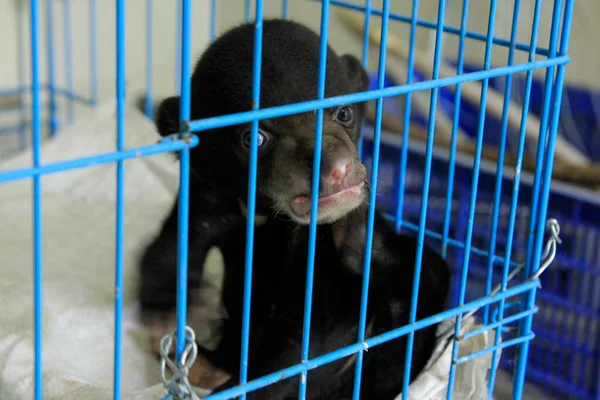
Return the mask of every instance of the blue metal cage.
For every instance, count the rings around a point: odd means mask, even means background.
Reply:
[[[541,0],[536,0],[530,44],[494,38],[497,0],[490,0],[489,27],[486,35],[466,30],[468,0],[463,0],[463,22],[460,29],[445,26],[446,0],[440,0],[436,22],[418,20],[419,0],[413,0],[412,15],[391,14],[389,0],[379,10],[368,0],[362,5],[336,0],[321,0],[321,54],[318,97],[314,101],[266,109],[260,109],[261,50],[263,1],[245,1],[245,19],[249,21],[254,7],[255,32],[253,109],[243,113],[190,122],[191,14],[193,0],[178,0],[177,65],[176,83],[181,96],[181,126],[185,131],[160,143],[132,149],[125,149],[125,0],[116,0],[116,97],[117,101],[116,152],[50,164],[40,164],[42,137],[60,132],[63,103],[67,123],[76,119],[74,103],[97,104],[97,74],[96,0],[89,0],[89,87],[86,94],[74,86],[69,0],[62,0],[65,77],[64,88],[57,84],[55,74],[54,1],[45,0],[47,83],[40,80],[40,0],[29,0],[29,10],[18,0],[18,42],[16,60],[20,74],[15,88],[0,89],[0,96],[18,96],[18,123],[0,127],[1,135],[15,135],[22,150],[32,138],[33,156],[32,167],[0,173],[0,184],[24,178],[33,180],[35,349],[35,399],[42,399],[42,350],[41,175],[106,163],[117,163],[117,199],[116,206],[114,399],[121,398],[121,364],[124,201],[124,160],[167,152],[179,152],[180,166],[178,292],[176,359],[177,364],[190,341],[186,329],[186,306],[189,158],[192,147],[201,146],[193,132],[252,121],[245,280],[245,295],[240,386],[208,397],[212,399],[244,398],[246,393],[286,377],[301,375],[300,398],[304,398],[310,370],[353,353],[357,353],[355,389],[360,386],[362,355],[366,348],[407,334],[410,350],[415,330],[444,319],[455,319],[457,336],[466,313],[478,311],[486,329],[504,333],[505,339],[478,353],[459,358],[460,339],[453,342],[453,361],[449,373],[448,398],[451,398],[457,364],[490,352],[495,362],[501,349],[500,365],[514,373],[513,399],[521,399],[525,380],[534,381],[565,398],[600,399],[600,329],[600,298],[584,294],[600,292],[600,259],[591,252],[599,239],[599,201],[558,187],[551,191],[551,177],[563,89],[574,0],[555,0],[552,21],[541,20]],[[308,358],[317,192],[313,191],[304,322],[303,357],[296,366],[247,382],[248,341],[257,160],[258,120],[317,110],[314,182],[318,182],[323,107],[370,100],[377,106],[374,126],[365,126],[361,152],[373,183],[366,254],[370,254],[375,204],[385,210],[398,229],[416,232],[419,242],[429,241],[456,266],[451,309],[426,320],[416,320],[416,289],[411,306],[411,324],[365,341],[366,300],[370,262],[367,256],[357,343],[312,360]],[[522,173],[519,168],[507,174],[481,161],[481,151],[489,121],[486,115],[487,90],[499,78],[520,74],[524,73],[523,121],[531,110],[537,108],[542,122],[535,174]],[[363,14],[366,27],[375,18],[382,22],[378,64],[370,91],[332,98],[324,98],[325,61],[330,12],[336,6]],[[412,118],[411,93],[427,90],[432,93],[429,115],[421,116],[428,133],[426,143],[416,147],[381,132],[383,104],[400,94],[406,96],[405,140]],[[462,115],[471,111],[477,120],[470,132],[476,141],[475,160],[466,160],[454,150],[442,154],[434,149],[435,115],[438,107],[454,116],[454,138]],[[410,24],[410,52],[406,85],[391,84],[385,75],[387,31],[390,23]],[[419,78],[413,62],[417,26],[436,31],[433,74]],[[542,275],[540,266],[545,264],[543,249],[547,216],[557,218],[563,226],[563,244],[552,267]],[[152,36],[153,0],[146,0],[146,112],[151,118],[153,97]],[[440,78],[442,34],[457,35],[460,39],[457,76]],[[464,45],[466,38],[486,43],[484,65],[468,69],[464,64]],[[484,82],[479,109],[466,109],[461,103],[461,84],[476,80]],[[509,47],[509,60],[506,66],[492,67],[492,49],[497,46]],[[547,48],[538,46],[539,24],[552,24]],[[546,77],[538,97],[532,95],[536,89],[533,70],[545,69]],[[497,128],[500,152],[506,148],[506,115]],[[211,0],[210,39],[216,36],[217,0]],[[521,160],[525,149],[524,123],[515,150]],[[30,20],[30,43],[26,44],[23,34],[25,13]],[[526,63],[513,62],[517,50],[529,54]],[[368,36],[364,36],[363,64],[367,64]],[[288,2],[282,0],[282,16],[288,17]],[[492,390],[496,368],[492,366],[489,386]],[[456,94],[448,97],[447,86],[456,86]],[[25,66],[25,51],[30,51],[30,66]],[[32,75],[28,84],[24,73],[29,67]],[[404,380],[403,396],[407,395],[408,379]],[[416,271],[420,271],[421,259],[417,256]],[[517,14],[521,1],[514,1]],[[418,288],[419,273],[413,285]]]

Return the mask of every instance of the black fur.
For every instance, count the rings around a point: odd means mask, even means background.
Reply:
[[[267,221],[255,227],[249,357],[249,380],[301,362],[301,351],[308,242],[306,196],[310,196],[316,115],[310,112],[259,122],[266,141],[260,148],[257,188],[257,212]],[[354,115],[352,121],[344,121],[339,107],[324,111],[321,196],[328,196],[350,187],[359,187],[347,196],[319,207],[311,328],[310,359],[356,342],[361,297],[368,189],[365,170],[357,155],[356,144],[365,109],[365,104],[349,105]],[[243,144],[251,124],[244,124],[199,133],[201,143],[191,151],[189,274],[189,291],[202,283],[202,268],[207,251],[216,245],[225,258],[223,301],[229,315],[224,321],[221,342],[215,351],[201,349],[201,354],[214,365],[233,377],[215,391],[237,385],[239,373],[246,231],[245,201],[247,190],[249,149]],[[251,110],[254,26],[247,23],[225,33],[208,48],[196,66],[192,79],[191,119],[198,119]],[[260,108],[311,100],[317,97],[319,54],[319,36],[304,26],[286,20],[264,20],[263,25],[263,46]],[[375,336],[408,323],[417,245],[414,238],[398,235],[378,213],[375,219],[368,312],[370,336]],[[157,237],[149,246],[141,261],[140,300],[144,317],[172,316],[175,312],[177,225],[177,207],[176,203]],[[406,336],[369,349],[364,358],[361,399],[391,400],[402,391]],[[444,260],[426,245],[423,256],[417,320],[443,311],[449,285],[449,270]],[[307,399],[349,399],[352,395],[354,364],[340,373],[348,357],[308,372]],[[340,56],[328,49],[326,97],[367,90],[368,77],[356,58],[348,55]],[[427,363],[434,347],[436,326],[416,332],[411,375],[411,382]],[[296,376],[247,394],[248,399],[279,399],[296,398],[300,379]],[[178,131],[178,97],[164,99],[157,108],[156,123],[161,136]],[[348,168],[344,179],[338,180],[331,178],[342,161]],[[190,294],[189,300],[192,310],[195,299]]]

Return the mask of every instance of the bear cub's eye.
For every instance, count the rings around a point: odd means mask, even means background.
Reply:
[[[257,141],[258,147],[261,147],[267,140],[267,136],[265,132],[260,129],[259,129],[257,133]],[[243,144],[248,148],[250,148],[251,144],[251,130],[244,135],[243,140]]]
[[[334,118],[341,123],[346,124],[348,124],[352,122],[354,118],[354,114],[353,109],[351,106],[344,106],[338,109],[337,109],[335,113]]]

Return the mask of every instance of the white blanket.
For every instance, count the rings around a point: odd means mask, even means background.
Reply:
[[[115,163],[102,165],[49,175],[42,177],[43,203],[43,340],[44,394],[46,399],[112,399],[115,271]],[[136,317],[135,287],[136,283],[136,259],[142,246],[155,234],[173,201],[178,185],[178,166],[173,155],[164,154],[125,161],[125,243],[122,394],[124,399],[159,399],[164,395],[158,362],[147,351],[147,342]],[[30,179],[0,185],[0,399],[29,399],[33,393],[33,312],[32,185]],[[79,117],[77,123],[66,128],[43,146],[42,163],[51,163],[115,150],[116,137],[115,102],[111,101]],[[477,363],[459,367],[455,399],[485,399],[485,374],[490,360],[483,356]],[[444,398],[449,358],[448,348],[442,358],[411,387],[410,399]],[[126,147],[154,144],[159,138],[152,123],[133,107],[126,110]],[[0,164],[0,171],[30,167],[31,153],[25,152]],[[483,348],[483,344],[473,340],[472,345],[465,345],[461,354]],[[200,327],[194,327],[200,338],[209,334]]]

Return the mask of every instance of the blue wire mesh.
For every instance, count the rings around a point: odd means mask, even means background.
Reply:
[[[339,7],[362,13],[367,28],[376,19],[382,22],[378,67],[369,92],[324,99],[323,88],[325,52],[321,53],[319,98],[305,103],[260,110],[259,94],[263,1],[244,1],[244,20],[256,19],[253,110],[244,113],[189,122],[191,0],[177,0],[176,87],[181,96],[181,134],[142,148],[124,150],[125,64],[125,0],[117,0],[116,33],[118,118],[116,122],[117,152],[47,165],[40,165],[41,138],[59,132],[63,104],[67,123],[74,121],[74,102],[95,105],[98,97],[97,72],[96,0],[88,0],[89,88],[83,93],[73,84],[70,1],[45,1],[46,46],[43,50],[38,39],[41,10],[37,0],[30,0],[28,10],[18,1],[17,42],[18,88],[0,89],[0,96],[18,96],[19,123],[0,127],[0,134],[17,135],[22,150],[33,137],[33,167],[0,173],[0,183],[33,177],[34,184],[33,213],[34,217],[35,399],[42,399],[41,238],[41,175],[110,162],[117,162],[115,340],[114,399],[120,399],[123,241],[124,161],[130,158],[172,151],[180,152],[181,180],[179,213],[180,239],[178,266],[177,362],[184,352],[187,266],[187,225],[189,165],[189,149],[199,144],[193,132],[252,121],[248,209],[248,235],[240,386],[209,397],[216,400],[236,397],[279,380],[282,370],[253,381],[247,382],[249,315],[251,285],[257,133],[258,120],[314,110],[321,119],[322,108],[360,101],[376,102],[375,126],[367,125],[359,148],[377,191],[371,199],[367,247],[369,253],[375,203],[389,214],[397,229],[415,232],[420,242],[430,242],[455,266],[451,304],[452,308],[437,317],[456,318],[459,324],[464,313],[477,309],[487,328],[503,332],[503,341],[483,351],[495,353],[502,347],[501,367],[515,372],[514,398],[520,399],[525,378],[567,398],[593,399],[600,395],[599,381],[600,335],[600,262],[596,249],[600,241],[600,202],[555,187],[550,196],[550,173],[554,152],[562,96],[573,5],[573,0],[555,0],[552,21],[540,21],[540,0],[536,1],[531,43],[515,43],[517,22],[514,17],[510,41],[493,37],[496,0],[490,0],[489,29],[487,35],[466,30],[468,0],[464,0],[460,29],[444,25],[445,1],[441,0],[436,22],[418,20],[419,0],[414,0],[411,16],[390,12],[390,0],[379,10],[368,0],[362,6],[336,0],[320,1],[322,46],[327,42],[330,8]],[[525,88],[524,110],[539,115],[548,144],[537,149],[540,161],[534,174],[497,174],[494,166],[462,159],[453,149],[446,155],[433,149],[436,107],[454,118],[454,138],[460,125],[476,142],[478,155],[484,142],[522,154],[528,148],[522,131],[508,133],[505,116],[499,121],[485,116],[486,86],[504,88],[507,100],[516,81]],[[303,360],[284,371],[287,377],[301,374],[300,398],[304,398],[311,369],[357,352],[355,390],[360,386],[362,351],[367,347],[408,334],[410,348],[414,330],[436,322],[434,317],[419,321],[415,319],[416,300],[412,304],[410,325],[364,341],[367,278],[362,293],[363,298],[358,343],[314,359],[308,359],[315,223],[311,222],[311,242],[307,278]],[[385,76],[387,23],[410,23],[408,85],[398,86]],[[539,282],[527,280],[539,267],[546,215],[561,221],[563,242],[553,267],[541,276],[542,290],[537,290]],[[436,30],[434,72],[430,77],[412,67],[417,27]],[[406,95],[404,140],[391,139],[382,133],[381,118],[384,109],[397,95]],[[458,76],[439,79],[442,34],[459,35]],[[146,0],[146,114],[151,118],[153,97],[152,38],[153,0]],[[55,56],[54,7],[62,7],[65,75],[64,88],[57,83],[54,71]],[[464,43],[467,38],[487,43],[484,65],[464,65]],[[480,108],[461,103],[460,85],[471,80],[484,80]],[[411,92],[432,90],[431,115],[416,115],[411,109]],[[429,134],[426,145],[408,147],[406,138],[411,122],[423,123]],[[491,52],[496,45],[510,48],[506,67],[491,67]],[[553,24],[548,48],[540,47],[537,36],[539,23]],[[507,282],[507,273],[523,262],[527,269],[517,282]],[[217,1],[211,1],[210,40],[216,36]],[[30,46],[32,79],[26,83],[24,51]],[[40,53],[46,51],[47,82],[40,82]],[[27,13],[31,24],[31,44],[26,47],[23,37]],[[544,85],[533,80],[532,69],[547,69]],[[515,50],[529,53],[528,63],[514,63]],[[367,66],[368,36],[364,35],[362,63]],[[289,1],[281,1],[281,16],[290,17]],[[486,296],[498,282],[503,289],[495,296]],[[458,359],[456,344],[453,354],[457,364],[482,353]],[[316,192],[312,194],[312,220],[317,209]],[[33,94],[31,107],[24,101],[29,93]],[[314,158],[319,159],[321,146],[317,144]],[[403,395],[407,394],[408,379],[404,381]],[[455,365],[450,371],[450,393]],[[457,88],[453,94],[445,87],[453,85]],[[526,71],[525,80],[515,74]],[[515,2],[515,17],[518,13],[519,0]],[[319,177],[318,162],[313,177]],[[364,267],[368,278],[368,256]],[[315,132],[320,139],[320,123]],[[517,140],[505,140],[506,134]],[[405,361],[410,364],[410,351]]]

